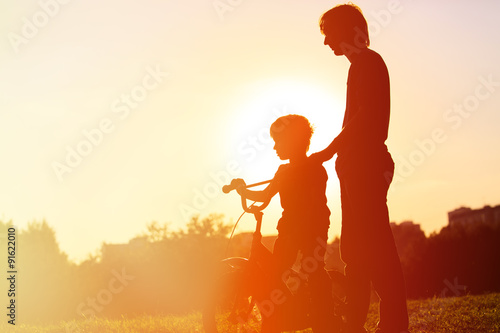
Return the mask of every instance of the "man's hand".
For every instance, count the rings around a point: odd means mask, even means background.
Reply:
[[[314,153],[309,156],[313,161],[318,163],[322,163],[329,160],[338,152],[339,146],[341,144],[344,130],[344,128],[339,135],[332,141],[328,147],[323,150],[319,152]]]
[[[322,152],[317,152],[310,155],[309,158],[313,163],[317,163],[319,164],[324,162],[324,160]]]
[[[311,154],[309,157],[313,162],[318,163],[322,163],[331,159],[335,154],[336,153],[332,150],[326,149],[325,149],[325,150]]]

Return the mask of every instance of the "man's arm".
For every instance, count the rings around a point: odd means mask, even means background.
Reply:
[[[338,151],[338,147],[340,144],[341,139],[340,135],[342,131],[330,144],[328,147],[321,151],[314,153],[310,156],[310,158],[316,160],[316,162],[322,163],[331,159]]]
[[[358,112],[346,125],[336,137],[332,141],[328,147],[321,151],[313,154],[312,153],[311,157],[322,163],[329,160],[344,146],[344,142],[348,142],[353,135],[352,133],[356,132],[355,129],[365,125],[367,123],[358,115],[363,112]]]
[[[358,108],[350,120],[346,123],[344,127],[327,148],[317,153],[310,155],[320,162],[324,162],[330,159],[347,145],[360,139],[356,136],[362,135],[366,136],[374,132],[375,128],[370,127],[381,125],[380,117],[385,117],[389,115],[384,113],[380,113],[381,110],[389,109],[388,102],[389,98],[389,85],[387,69],[381,57],[366,63],[360,65],[362,66],[358,71],[358,85],[354,93],[358,102]]]

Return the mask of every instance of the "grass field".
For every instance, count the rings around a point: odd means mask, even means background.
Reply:
[[[482,332],[500,332],[500,293],[477,296],[469,296],[446,298],[436,298],[424,300],[412,300],[408,302],[410,317],[410,329],[411,333],[428,332],[454,332],[458,333],[465,332],[469,333]],[[53,333],[134,333],[180,333],[203,332],[201,321],[201,314],[195,313],[190,315],[180,316],[145,316],[133,318],[115,319],[111,320],[105,319],[70,321],[48,326],[36,326],[23,324],[14,326],[3,323],[0,326],[0,332]],[[366,329],[373,331],[377,321],[377,309],[375,303],[371,307]]]

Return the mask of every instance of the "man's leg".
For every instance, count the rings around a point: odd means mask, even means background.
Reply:
[[[373,264],[371,274],[374,287],[380,298],[380,319],[378,325],[379,328],[388,333],[398,333],[408,329],[408,317],[406,301],[406,290],[399,257],[394,242],[391,231],[389,226],[389,230],[384,232],[386,240],[379,243],[380,247],[376,253],[377,257],[373,259]]]
[[[387,206],[387,193],[392,177],[388,176],[394,172],[394,165],[391,158],[388,158],[384,171],[374,175],[372,181],[374,190],[373,197],[374,197],[372,210],[373,214],[373,233],[376,237],[373,246],[376,250],[372,252],[370,273],[374,287],[380,298],[379,309],[380,319],[378,326],[383,332],[392,333],[399,333],[408,329],[408,317],[406,301],[406,289],[403,274],[399,257],[390,225],[389,214]]]
[[[366,332],[364,328],[368,311],[370,298],[370,281],[367,268],[367,263],[365,258],[367,249],[367,245],[360,236],[359,223],[356,219],[355,209],[343,178],[339,176],[341,190],[342,224],[340,247],[341,258],[345,264],[345,272],[347,283],[346,291],[347,313],[346,313],[348,329],[348,333],[361,333]]]
[[[380,319],[379,328],[393,332],[405,331],[408,327],[408,318],[406,304],[406,295],[403,275],[399,258],[390,226],[387,204],[387,193],[392,177],[386,177],[394,172],[394,165],[389,154],[378,163],[378,167],[361,171],[354,177],[348,177],[345,182],[354,217],[352,217],[357,228],[355,232],[360,242],[364,244],[361,248],[365,251],[364,255],[365,261],[365,270],[380,297]]]

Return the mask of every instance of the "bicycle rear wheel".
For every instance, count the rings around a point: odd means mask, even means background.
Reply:
[[[222,275],[216,282],[210,299],[203,311],[203,324],[206,333],[224,333],[228,332],[241,333],[255,333],[260,332],[262,323],[262,316],[258,308],[255,300],[248,289],[248,285],[244,280],[244,276],[242,271],[233,271]]]

